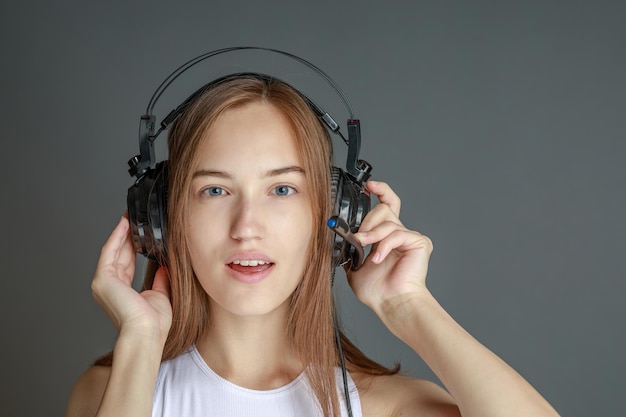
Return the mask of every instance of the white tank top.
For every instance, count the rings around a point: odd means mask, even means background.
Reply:
[[[249,389],[238,386],[219,376],[208,366],[194,346],[185,353],[171,360],[162,363],[157,379],[153,404],[152,417],[237,417],[252,416],[257,417],[322,416],[321,410],[305,375],[301,375],[283,387],[262,391]],[[348,374],[348,385],[353,417],[362,417],[361,405],[357,389],[351,377]],[[342,371],[337,367],[336,372],[337,387],[342,417],[347,417],[344,395]]]

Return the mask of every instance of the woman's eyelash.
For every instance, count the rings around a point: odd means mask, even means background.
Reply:
[[[294,187],[287,185],[279,185],[274,188],[274,193],[277,195],[282,196],[286,196],[292,194],[296,192],[296,190]]]
[[[215,186],[210,186],[212,187],[207,187],[200,190],[200,194],[205,195],[210,197],[214,197],[221,196],[227,194],[227,191],[223,187]],[[272,188],[272,193],[278,196],[287,196],[296,193],[297,191],[293,186],[285,185],[279,185]]]
[[[221,187],[215,186],[211,186],[213,187],[208,187],[201,190],[201,193],[205,195],[212,196],[219,196],[225,194],[225,190]]]

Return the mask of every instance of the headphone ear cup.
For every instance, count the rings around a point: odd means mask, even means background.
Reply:
[[[351,233],[356,233],[360,226],[364,217],[369,211],[371,207],[371,201],[369,193],[365,187],[354,180],[342,170],[332,165],[331,170],[331,181],[332,215],[337,216],[344,220],[349,225]],[[349,244],[337,233],[335,233],[333,242],[332,263],[333,266],[342,265],[351,260],[355,249]]]
[[[343,180],[344,178],[342,170],[334,166],[331,166],[331,187],[332,215],[335,216],[339,216],[341,209],[343,190]],[[344,239],[339,234],[334,233],[332,256],[332,265],[335,266],[341,265],[347,262],[345,243]]]
[[[128,189],[127,203],[131,237],[136,252],[158,262],[162,265],[166,263],[166,244],[168,188],[168,161],[161,161],[154,169],[150,169]]]

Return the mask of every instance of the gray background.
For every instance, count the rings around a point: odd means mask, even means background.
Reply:
[[[2,322],[0,409],[1,416],[62,415],[73,381],[95,357],[112,347],[116,332],[91,297],[89,285],[100,247],[124,209],[126,189],[132,181],[126,172],[126,160],[137,152],[137,123],[153,90],[168,73],[192,56],[217,48],[245,43],[286,49],[310,60],[331,74],[349,96],[363,125],[362,157],[373,163],[376,178],[390,182],[402,197],[404,223],[429,235],[435,243],[428,284],[444,306],[471,333],[520,371],[565,416],[623,416],[625,312],[625,199],[626,112],[625,3],[617,1],[413,1],[379,2],[213,1],[183,2],[161,1],[4,1],[0,6],[1,62],[0,67],[1,207],[0,315]],[[346,118],[335,96],[303,69],[277,59],[257,55],[203,65],[165,94],[156,114],[161,116],[194,89],[227,69],[245,69],[253,60],[289,78],[339,119]],[[371,313],[358,304],[340,281],[338,290],[348,331],[366,352],[388,365],[399,359],[410,374],[432,378],[417,356],[390,335]]]

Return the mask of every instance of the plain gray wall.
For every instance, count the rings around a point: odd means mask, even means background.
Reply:
[[[0,122],[2,183],[0,313],[2,320],[0,411],[1,416],[62,415],[73,382],[95,357],[112,347],[116,331],[91,297],[89,284],[100,247],[124,209],[126,190],[132,181],[126,172],[126,160],[137,152],[138,121],[154,89],[169,72],[191,57],[216,48],[246,44],[281,48],[309,59],[330,74],[348,94],[363,125],[362,157],[374,164],[374,177],[390,182],[403,199],[403,219],[407,225],[429,235],[435,243],[428,284],[443,305],[469,331],[522,373],[565,416],[623,416],[625,316],[626,238],[625,212],[626,98],[626,3],[618,1],[395,1],[314,2],[280,1],[32,1],[4,0],[0,6]],[[337,287],[346,326],[357,343],[374,358],[388,364],[400,359],[410,374],[432,378],[420,359],[392,336],[339,282]],[[207,64],[168,91],[156,113],[162,116],[188,93],[215,76],[222,63]],[[343,120],[336,96],[323,88],[313,88],[312,98]],[[286,70],[281,61],[266,57],[271,68],[308,80],[305,70]]]

